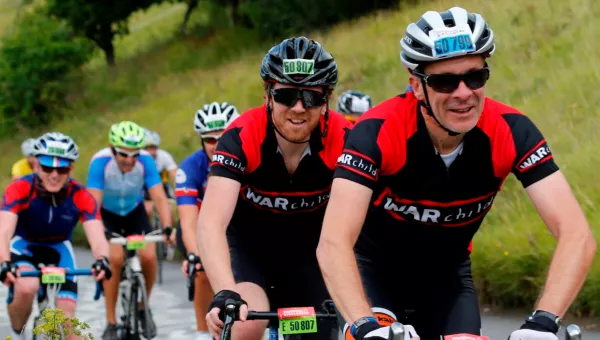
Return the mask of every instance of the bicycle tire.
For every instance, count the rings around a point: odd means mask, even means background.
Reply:
[[[141,297],[144,308],[144,316],[146,320],[146,325],[150,325],[152,322],[150,314],[151,314],[149,304],[145,290],[145,285],[143,277],[140,273],[136,277],[136,281],[140,290],[137,291],[141,293]],[[150,329],[143,329],[141,334],[144,338],[149,339],[153,338],[150,333]],[[137,320],[139,325],[142,320]],[[156,327],[156,325],[153,326]]]
[[[138,284],[135,279],[130,286],[129,300],[127,305],[126,318],[123,329],[123,340],[132,340],[139,339],[139,332],[137,316],[137,302]]]

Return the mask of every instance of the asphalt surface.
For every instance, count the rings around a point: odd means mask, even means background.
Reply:
[[[156,339],[187,339],[193,337],[195,330],[195,317],[191,302],[187,301],[186,281],[179,269],[179,263],[165,263],[163,275],[164,280],[162,285],[155,284],[150,303],[158,331]],[[105,326],[105,311],[103,298],[97,301],[93,300],[95,286],[91,277],[80,277],[79,286],[79,302],[76,315],[80,320],[88,323],[91,327],[90,332],[99,340]],[[522,324],[524,315],[515,314],[505,315],[490,315],[484,307],[483,319],[483,334],[488,336],[492,339],[507,339],[508,335]],[[9,320],[5,303],[0,309],[0,339],[10,334]],[[82,249],[75,249],[78,266],[86,269],[93,261],[90,251]],[[600,332],[588,330],[582,323],[583,339],[600,339]],[[0,301],[5,301],[8,290],[4,286],[0,290]],[[31,334],[32,319],[31,317],[26,329],[27,335]],[[559,339],[564,339],[563,329],[561,330]],[[34,306],[34,312],[38,311]]]

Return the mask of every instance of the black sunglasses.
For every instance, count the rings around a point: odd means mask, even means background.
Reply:
[[[290,107],[294,106],[300,99],[305,109],[322,106],[326,102],[327,98],[326,94],[322,92],[312,90],[293,88],[280,88],[276,89],[271,89],[270,93],[273,97],[275,102]]]
[[[476,90],[484,86],[489,78],[490,74],[490,70],[486,67],[484,68],[461,74],[452,74],[448,73],[438,74],[432,74],[428,75],[414,71],[413,73],[420,78],[435,91],[441,93],[452,93],[458,88],[461,82],[464,82],[467,87],[472,90]]]
[[[43,172],[49,174],[56,170],[58,174],[63,175],[68,174],[71,169],[70,167],[51,167],[45,166],[40,164]]]
[[[202,139],[203,143],[210,145],[214,145],[215,144],[219,141],[220,137],[221,136],[215,136],[211,137],[203,137]]]

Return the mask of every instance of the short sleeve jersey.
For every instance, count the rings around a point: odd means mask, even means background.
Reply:
[[[200,208],[206,187],[209,170],[209,160],[208,156],[204,150],[198,150],[182,161],[176,173],[176,188],[175,192],[177,205],[196,205]]]
[[[169,171],[176,170],[177,168],[177,164],[171,154],[165,150],[161,149],[157,149],[156,154],[156,161],[157,169],[161,177],[162,183],[169,183]]]
[[[326,205],[328,201],[336,161],[341,153],[345,137],[350,128],[350,124],[341,114],[330,110],[325,138],[321,136],[325,122],[322,115],[319,127],[311,134],[309,143],[293,175],[289,174],[277,142],[276,133],[264,106],[246,111],[227,128],[219,142],[211,163],[211,174],[232,179],[241,183],[241,192],[228,231],[229,244],[242,244],[254,247],[255,251],[265,251],[272,256],[273,248],[282,247],[289,256],[305,254],[314,258]]]
[[[102,208],[115,214],[122,216],[127,215],[143,201],[143,187],[151,188],[156,185],[161,183],[161,179],[159,175],[155,161],[149,153],[142,149],[132,170],[126,173],[121,172],[112,153],[110,148],[105,148],[96,153],[91,160],[88,173],[87,187],[103,191]]]
[[[18,215],[18,220],[15,235],[20,236],[25,239],[33,242],[48,243],[60,242],[71,239],[72,233],[78,221],[83,222],[100,219],[98,207],[94,198],[83,185],[72,179],[68,183],[66,199],[56,206],[52,203],[51,199],[43,199],[34,188],[37,175],[31,174],[14,181],[7,187],[4,193],[0,210],[9,211]]]
[[[547,142],[531,120],[515,109],[486,97],[483,112],[475,128],[465,134],[462,151],[448,168],[437,152],[428,134],[418,101],[411,91],[379,104],[362,116],[349,135],[342,154],[338,161],[335,177],[347,179],[373,189],[371,205],[355,250],[370,258],[400,259],[418,265],[415,255],[420,254],[437,262],[466,260],[469,253],[469,245],[507,176],[512,172],[525,188],[558,170]]]

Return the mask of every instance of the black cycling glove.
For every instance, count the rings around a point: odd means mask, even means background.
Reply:
[[[9,261],[5,261],[0,264],[0,282],[4,283],[5,279],[6,281],[7,275],[8,273],[12,273],[15,277],[16,279],[17,273],[17,267]]]
[[[166,235],[167,239],[170,238],[171,235],[173,231],[173,228],[171,226],[167,226],[163,228],[163,234]]]
[[[100,258],[102,259],[97,259],[92,265],[92,269],[96,270],[96,274],[100,273],[103,269],[105,272],[105,277],[108,281],[112,276],[112,274],[108,258],[104,257]]]
[[[201,270],[196,269],[196,265],[200,263],[200,258],[193,253],[194,252],[189,252],[187,255],[188,265],[187,272],[188,270],[188,275],[192,275]]]
[[[216,294],[208,307],[208,311],[209,311],[216,307],[220,309],[219,317],[222,321],[226,318],[224,317],[226,301],[229,300],[233,300],[235,305],[235,315],[234,319],[237,319],[239,316],[239,309],[243,304],[247,305],[246,301],[244,301],[238,293],[230,290],[222,290]]]

